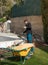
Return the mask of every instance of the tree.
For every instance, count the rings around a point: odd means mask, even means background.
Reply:
[[[48,42],[48,0],[41,0],[42,2],[42,15],[43,25],[44,35],[44,39],[47,44]]]
[[[0,13],[2,17],[7,11],[11,11],[10,10],[13,5],[13,4],[12,0],[0,0]]]
[[[24,2],[24,0],[15,0],[17,6],[18,5],[19,6],[23,4]]]

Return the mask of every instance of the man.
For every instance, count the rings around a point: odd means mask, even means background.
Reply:
[[[28,43],[32,43],[32,30],[31,23],[26,20],[24,22],[25,24],[24,29],[25,27],[25,31],[22,33],[26,33],[27,37],[27,41]]]
[[[30,21],[29,23],[28,20],[24,20],[25,26],[24,25],[25,31],[22,33],[26,33],[27,38],[27,42],[30,43],[32,43],[32,29]],[[33,55],[34,49],[35,48],[31,48],[31,53],[30,51],[29,55]]]

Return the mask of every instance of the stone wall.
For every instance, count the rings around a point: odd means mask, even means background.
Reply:
[[[23,25],[24,27],[24,20],[27,19],[28,19],[29,23],[30,21],[32,25],[32,30],[34,34],[34,32],[41,35],[42,37],[43,35],[43,25],[42,20],[42,16],[23,16],[25,17],[20,17],[12,18],[11,21],[12,19],[11,28],[11,32],[18,33],[22,33],[24,30]]]

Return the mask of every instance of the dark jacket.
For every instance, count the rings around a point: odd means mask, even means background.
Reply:
[[[28,33],[26,34],[31,33],[32,35],[32,30],[31,23],[28,23],[24,26],[26,26],[26,30],[22,33]]]

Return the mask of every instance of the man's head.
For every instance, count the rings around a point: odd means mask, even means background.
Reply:
[[[28,22],[27,18],[25,21],[24,19],[24,23],[27,24]]]

